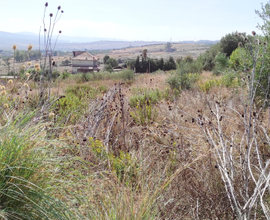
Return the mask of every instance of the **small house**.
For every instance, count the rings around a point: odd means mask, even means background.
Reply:
[[[99,71],[99,70],[98,66],[100,65],[99,60],[99,58],[97,58],[86,51],[73,51],[72,66],[72,73],[84,72],[88,72]]]

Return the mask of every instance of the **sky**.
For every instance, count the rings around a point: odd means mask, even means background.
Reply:
[[[170,41],[174,42],[188,40],[220,40],[222,36],[235,31],[250,33],[254,30],[259,33],[256,27],[258,23],[262,24],[262,20],[255,13],[255,9],[261,11],[261,3],[266,4],[268,0],[160,0],[98,0],[54,0],[48,2],[48,7],[46,8],[45,23],[47,29],[49,25],[49,12],[55,15],[59,5],[64,12],[55,26],[55,33],[61,30],[64,35],[72,36],[93,37],[110,38],[124,40],[163,41]],[[19,32],[29,32],[38,33],[40,28],[43,28],[43,18],[45,1],[37,0],[0,0],[0,31],[10,32],[14,33]]]

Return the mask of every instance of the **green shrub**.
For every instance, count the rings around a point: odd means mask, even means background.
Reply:
[[[203,83],[201,83],[200,82],[199,87],[203,92],[208,93],[212,88],[216,86],[220,86],[221,84],[221,80],[213,79],[211,79]]]
[[[140,103],[138,100],[136,108],[133,109],[135,110],[130,111],[130,114],[134,121],[135,119],[136,123],[144,126],[150,123],[151,122],[155,121],[158,115],[157,111],[154,107],[150,100],[146,100],[144,103]]]
[[[239,81],[240,76],[239,72],[231,71],[226,71],[222,77],[221,80],[221,82],[224,86],[229,87],[235,87],[240,86],[240,79]]]
[[[226,54],[222,53],[219,52],[215,57],[214,63],[215,61],[215,66],[213,70],[213,72],[216,76],[217,75],[221,74],[223,70],[225,70],[228,66],[228,62],[229,64],[228,57],[227,59]]]
[[[165,98],[165,99],[168,98],[166,95],[167,94],[166,91],[164,93],[162,92],[158,89],[154,90],[148,89],[133,89],[132,93],[136,95],[130,96],[129,103],[131,107],[136,107],[138,102],[139,103],[140,103],[142,107],[146,101],[150,101],[152,104],[156,104],[159,101]]]
[[[234,70],[236,70],[243,71],[247,69],[251,69],[252,67],[252,59],[249,53],[245,48],[240,47],[238,48],[232,52],[232,53],[229,60],[229,67]]]
[[[197,60],[202,64],[203,70],[212,71],[213,67],[214,69],[215,64],[214,60],[217,54],[222,51],[220,45],[220,43],[218,43],[213,45],[204,53],[200,54]]]
[[[63,73],[62,71],[61,78],[64,79],[65,79],[71,76],[71,73],[70,73],[66,71],[64,71]]]
[[[95,98],[101,90],[95,89],[88,85],[78,85],[74,86],[70,86],[66,89],[65,94],[65,96],[59,100],[53,105],[53,109],[57,109],[57,123],[60,123],[60,125],[69,123],[74,124],[79,118],[83,116],[86,109],[88,105],[88,101],[89,101]]]
[[[104,71],[110,72],[110,73],[114,71],[112,66],[110,65],[112,64],[105,64],[104,69]]]
[[[90,74],[92,73],[82,73],[80,74],[80,78],[81,80],[79,81],[83,82],[87,82],[91,80],[91,75]]]
[[[30,69],[26,71],[31,74],[31,79],[33,78],[35,82],[40,81],[40,78],[43,74],[43,79],[46,81],[48,81],[50,76],[50,71],[47,69],[43,71],[41,70],[38,71],[34,69]],[[59,71],[55,70],[53,72],[52,70],[51,80],[55,80],[56,79],[61,75]],[[24,78],[22,79],[25,79],[25,75],[20,75]]]
[[[184,73],[180,70],[182,69],[177,69],[177,71],[170,76],[167,80],[167,82],[172,90],[178,90],[178,91],[186,89],[191,89],[194,85],[200,78],[200,74],[196,73]]]
[[[130,154],[126,152],[120,151],[118,156],[116,156],[111,152],[106,152],[106,148],[102,143],[102,142],[98,140],[94,140],[91,136],[87,142],[89,147],[96,157],[100,160],[102,160],[108,162],[113,172],[115,172],[115,173],[119,180],[120,181],[122,182],[125,177],[126,184],[135,177],[137,170],[137,168],[136,161],[133,161]]]

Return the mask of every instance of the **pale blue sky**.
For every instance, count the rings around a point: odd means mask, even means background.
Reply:
[[[249,33],[253,30],[257,31],[257,23],[263,23],[255,13],[255,9],[261,9],[261,3],[265,4],[268,0],[161,0],[135,0],[131,1],[125,0],[54,0],[48,2],[47,12],[52,12],[54,15],[59,4],[65,12],[56,26],[56,32],[61,29],[64,35],[76,36],[114,38],[119,39],[130,40],[169,41],[172,37],[172,41],[193,40],[207,39],[210,40],[218,40],[224,35],[233,31],[245,32]],[[39,28],[42,24],[42,19],[45,1],[37,0],[0,0],[0,31],[15,32],[24,31],[38,33]]]

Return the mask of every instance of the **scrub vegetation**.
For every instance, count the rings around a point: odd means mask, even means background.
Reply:
[[[174,67],[169,70],[161,69],[145,74],[134,73],[131,63],[127,63],[127,68],[119,72],[106,71],[74,74],[58,71],[49,53],[42,63],[38,62],[33,65],[23,64],[20,72],[13,72],[21,78],[0,80],[0,219],[177,219],[270,219],[269,206],[270,157],[269,116],[269,88],[270,84],[269,69],[269,39],[263,36],[259,36],[253,31],[250,35],[234,32],[223,37],[220,42],[195,59],[191,55],[162,62],[164,67],[166,62]],[[145,50],[144,57],[135,60],[144,73],[151,62]],[[262,12],[257,11],[258,15],[264,19],[269,13],[269,4],[262,5]],[[44,43],[49,52],[54,50],[51,42],[48,38]],[[269,33],[269,24],[267,20],[262,28],[264,32]],[[107,57],[106,61],[109,66],[114,61]],[[31,53],[32,47],[27,47],[27,54]],[[56,11],[61,15],[61,6]],[[45,13],[49,3],[45,3]],[[16,57],[16,44],[13,48]],[[48,16],[53,20],[53,14]]]

